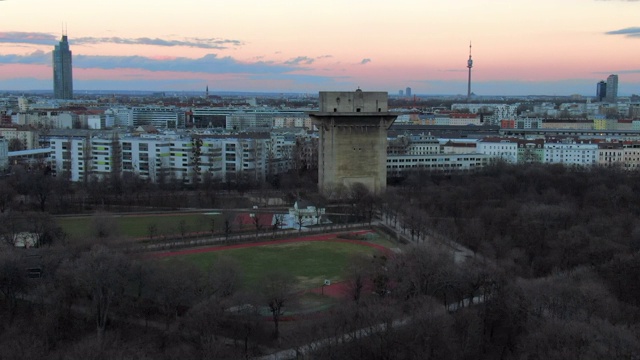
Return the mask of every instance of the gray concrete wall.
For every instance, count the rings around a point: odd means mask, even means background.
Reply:
[[[350,112],[388,112],[388,94],[385,92],[366,92],[358,90],[354,92],[319,92],[319,102],[320,112],[337,112],[341,113]]]

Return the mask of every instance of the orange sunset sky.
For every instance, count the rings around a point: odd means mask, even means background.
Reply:
[[[73,56],[75,90],[105,90],[200,91],[208,85],[211,91],[314,92],[325,90],[349,90],[357,88],[394,93],[409,86],[417,94],[465,94],[470,40],[473,45],[473,91],[479,95],[576,94],[595,95],[595,83],[613,73],[620,75],[620,95],[640,94],[640,0],[423,0],[419,1],[335,0],[243,0],[225,1],[185,0],[176,1],[120,0],[1,0],[0,5],[0,90],[52,89],[51,50],[59,40],[65,23]]]

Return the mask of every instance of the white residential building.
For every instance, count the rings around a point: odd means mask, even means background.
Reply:
[[[49,139],[51,151],[51,169],[56,176],[66,176],[71,181],[76,182],[85,179],[86,170],[91,166],[91,159],[89,156],[89,137],[71,137],[53,137]]]
[[[226,116],[226,122],[225,129],[231,131],[242,131],[254,127],[260,127],[269,128],[273,127],[273,123],[276,113],[268,112],[240,112],[236,113],[233,113]]]
[[[477,151],[478,153],[487,155],[493,159],[500,159],[513,164],[517,163],[518,155],[518,144],[517,139],[503,138],[484,138],[477,143]]]
[[[28,127],[12,126],[14,127],[0,127],[0,137],[4,137],[6,139],[10,142],[12,139],[16,139],[21,142],[24,148],[28,150],[31,149],[38,148],[39,144],[39,135],[37,131],[32,128]]]
[[[568,165],[587,166],[598,164],[598,144],[594,143],[589,140],[580,140],[569,138],[565,139],[555,140],[547,140],[544,146],[545,153],[544,158],[544,163],[559,163]]]
[[[0,170],[3,170],[7,168],[9,163],[8,150],[8,146],[9,142],[6,138],[0,137]]]
[[[176,135],[154,135],[111,137],[78,137],[54,136],[49,138],[52,168],[57,175],[65,174],[73,181],[81,181],[89,176],[103,177],[117,171],[124,173],[133,173],[152,182],[160,182],[175,179],[190,184],[196,178],[202,179],[205,173],[209,173],[215,179],[234,182],[239,181],[261,182],[265,180],[269,172],[276,173],[290,170],[293,161],[287,158],[288,147],[295,146],[295,137],[282,139],[276,154],[287,161],[279,161],[272,152],[271,137],[267,134],[252,134],[239,136],[205,135],[190,137],[183,137]]]
[[[430,135],[421,134],[419,135],[401,135],[394,139],[388,140],[387,152],[388,156],[401,155],[421,155],[436,154],[440,153],[440,143],[438,139]]]
[[[387,170],[388,176],[400,176],[404,173],[421,170],[427,171],[440,172],[474,171],[481,168],[489,164],[490,156],[482,154],[472,153],[468,154],[437,154],[415,155],[387,155]]]
[[[517,109],[520,104],[507,105],[509,104],[500,104],[495,106],[494,107],[494,112],[493,116],[496,121],[499,122],[504,119],[515,119],[517,116]]]
[[[171,137],[158,137],[150,136],[148,137],[126,137],[121,140],[122,162],[122,172],[131,172],[139,176],[144,179],[148,179],[153,182],[162,182],[170,176]]]
[[[517,117],[515,121],[515,128],[520,129],[539,129],[543,127],[543,119],[541,118],[521,117]]]
[[[304,128],[308,130],[313,130],[313,126],[312,121],[307,115],[286,115],[288,116],[282,115],[284,116],[277,116],[273,118],[273,128]]]
[[[24,125],[41,128],[62,129],[69,129],[73,128],[74,123],[79,118],[75,114],[67,112],[61,112],[57,110],[52,110],[32,110],[28,112],[19,113],[12,116],[12,123],[20,125]]]
[[[143,125],[151,125],[159,129],[172,129],[184,127],[185,115],[184,111],[172,106],[171,107],[159,106],[145,106],[143,107],[133,107],[131,110],[132,126],[137,127]]]
[[[118,107],[105,110],[105,127],[125,127],[134,126],[133,121],[133,115],[131,109],[124,107]]]

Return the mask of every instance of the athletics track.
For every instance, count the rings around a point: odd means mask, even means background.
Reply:
[[[157,258],[161,258],[202,253],[222,251],[260,246],[274,245],[303,242],[325,241],[330,242],[348,243],[375,248],[386,255],[391,255],[392,251],[388,248],[381,245],[359,240],[345,239],[336,238],[341,234],[356,235],[362,235],[374,232],[371,230],[363,230],[344,233],[333,233],[318,235],[308,236],[290,239],[265,241],[232,245],[203,247],[201,248],[189,249],[167,252],[162,252],[151,254],[150,257]],[[338,282],[327,286],[306,290],[309,292],[320,294],[321,293],[328,296],[336,298],[341,298],[345,296],[347,284],[346,282]]]

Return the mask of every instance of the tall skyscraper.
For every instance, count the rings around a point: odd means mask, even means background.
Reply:
[[[53,53],[53,71],[54,93],[54,98],[59,99],[73,99],[73,93],[72,62],[72,53],[69,48],[69,44],[67,38],[67,34],[63,35],[59,44],[55,46]]]
[[[601,102],[602,101],[606,98],[607,90],[607,83],[603,81],[601,81],[597,83],[596,93],[597,101]]]
[[[411,97],[412,95],[412,89],[410,87],[406,87],[405,92],[405,93],[407,97]]]
[[[468,85],[467,100],[469,100],[471,96],[471,70],[473,66],[473,62],[471,52],[472,46],[471,48],[471,43],[470,41],[469,52],[469,57],[467,62],[468,74]]]
[[[606,98],[608,102],[612,102],[613,103],[617,102],[618,88],[618,75],[613,74],[608,76],[606,86]]]

